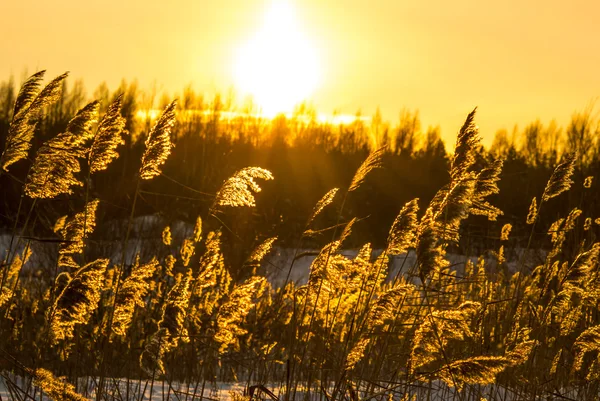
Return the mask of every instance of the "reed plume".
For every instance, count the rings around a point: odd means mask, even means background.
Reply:
[[[388,235],[386,251],[391,255],[396,255],[404,253],[409,248],[414,246],[418,226],[417,215],[419,209],[418,198],[409,202],[403,207],[393,223]]]
[[[537,218],[538,212],[537,202],[537,198],[533,197],[531,202],[526,220],[526,223],[529,225],[533,224]]]
[[[27,178],[24,190],[27,195],[32,198],[53,198],[59,195],[72,193],[71,186],[81,186],[82,184],[75,176],[81,169],[78,159],[86,156],[86,143],[91,137],[90,127],[96,122],[99,105],[98,101],[94,101],[83,107],[68,124],[65,132],[58,135],[48,141],[39,149]]]
[[[575,208],[570,211],[570,212],[566,219],[562,218],[552,224],[548,232],[551,236],[551,240],[553,247],[547,258],[549,260],[555,257],[562,251],[563,245],[567,238],[567,234],[576,227],[576,220],[582,213],[581,209]]]
[[[503,160],[498,159],[491,162],[490,165],[481,170],[476,176],[476,182],[473,194],[474,194],[474,198],[472,201],[472,206],[469,212],[472,214],[486,216],[490,221],[495,221],[498,216],[504,213],[498,208],[490,204],[485,198],[491,195],[500,193],[497,183],[500,179],[500,175],[502,171],[503,164]]]
[[[368,328],[370,332],[385,325],[387,321],[393,318],[400,301],[409,293],[417,289],[414,285],[406,283],[400,283],[386,290],[379,296],[369,314],[368,321]]]
[[[477,302],[465,302],[455,309],[440,311],[435,311],[426,317],[415,333],[410,358],[410,366],[412,372],[430,363],[443,360],[444,351],[451,340],[456,340],[461,341],[474,335],[471,329],[471,322],[473,318],[481,309],[481,304]]]
[[[180,256],[183,264],[186,268],[188,266],[191,259],[195,252],[195,244],[196,244],[193,239],[194,238],[185,238],[180,249]]]
[[[503,241],[508,241],[510,234],[510,233],[512,229],[512,225],[508,223],[504,225],[503,226],[501,230],[500,240]]]
[[[98,120],[100,101],[95,100],[82,107],[69,122],[65,131],[65,132],[71,134],[74,145],[79,148],[83,147],[93,138],[92,127]]]
[[[459,241],[459,224],[471,214],[483,215],[494,221],[502,212],[497,208],[491,205],[485,198],[498,192],[497,183],[504,163],[500,160],[495,160],[488,166],[477,173],[471,170],[475,162],[475,158],[480,139],[477,128],[474,123],[475,109],[468,116],[458,136],[450,169],[451,182],[438,191],[430,203],[431,216],[427,218],[430,228],[439,240],[455,242]]]
[[[100,298],[100,294],[103,288],[104,274],[109,262],[108,259],[99,259],[82,267],[72,275],[56,299],[49,315],[52,342],[55,344],[62,340],[73,338],[75,326],[79,324],[86,324],[98,305]]]
[[[0,288],[0,307],[2,307],[5,303],[11,299],[14,293],[22,267],[27,263],[32,253],[30,248],[28,245],[24,251],[23,255],[16,255],[13,259],[9,266],[5,277],[3,277],[3,284]]]
[[[441,370],[439,376],[448,386],[453,387],[457,384],[462,387],[462,384],[475,385],[487,385],[495,383],[497,375],[509,367],[513,365],[509,358],[502,356],[479,356],[461,360],[454,361],[444,366]]]
[[[196,244],[201,240],[202,236],[202,220],[199,216],[196,221],[192,235],[184,239],[180,249],[180,256],[183,264],[186,268],[189,265],[190,261],[193,256],[195,252]],[[170,230],[169,235],[170,237]],[[164,243],[164,236],[163,241]]]
[[[346,357],[344,368],[346,370],[350,370],[354,369],[357,363],[363,358],[365,350],[370,342],[370,338],[366,337],[361,337],[356,343]]]
[[[253,207],[256,205],[253,193],[257,193],[262,190],[254,180],[256,178],[267,180],[272,180],[273,176],[270,171],[259,167],[247,167],[238,171],[231,177],[226,180],[216,195],[213,205],[211,206],[210,213],[213,214],[223,206],[239,207],[242,206]]]
[[[573,174],[576,160],[577,160],[577,152],[565,154],[562,161],[557,166],[553,172],[545,188],[542,198],[543,201],[546,201],[557,196],[566,191],[569,190],[573,182],[571,178]]]
[[[171,347],[176,347],[180,340],[185,342],[189,341],[187,330],[184,325],[185,320],[187,313],[187,308],[190,297],[189,287],[192,279],[191,270],[188,271],[176,284],[169,293],[162,312],[162,317],[158,327],[166,329],[168,334],[167,339]]]
[[[165,109],[152,129],[151,129],[145,142],[145,150],[142,156],[142,162],[139,172],[141,179],[148,180],[153,178],[161,173],[160,166],[165,163],[171,151],[172,145],[170,136],[172,128],[175,123],[175,117],[176,101],[172,101]]]
[[[201,241],[202,237],[202,217],[198,216],[194,227],[193,236],[193,241],[197,243]]]
[[[394,315],[398,307],[400,302],[406,294],[415,289],[414,285],[402,283],[390,288],[381,294],[373,306],[367,318],[367,331],[360,337],[346,357],[345,366],[345,370],[352,370],[362,358],[367,347],[370,344],[373,333],[384,326]]]
[[[214,337],[215,341],[220,344],[219,351],[221,354],[231,347],[238,348],[238,336],[245,334],[247,330],[243,329],[241,325],[253,306],[252,299],[259,296],[266,289],[267,283],[265,277],[253,276],[240,285],[234,288],[229,295],[228,299],[218,310],[216,319],[217,329],[216,333]]]
[[[159,264],[158,260],[154,258],[149,262],[144,264],[140,264],[139,255],[131,269],[131,274],[124,280],[116,295],[114,315],[112,327],[113,332],[120,336],[125,336],[131,324],[132,319],[136,306],[141,308],[145,306],[144,298],[147,294],[149,289],[149,284],[147,280],[153,276]]]
[[[190,295],[189,289],[191,280],[191,269],[183,276],[179,276],[177,282],[168,295],[162,311],[162,317],[158,324],[158,331],[153,334],[147,341],[139,360],[140,366],[149,376],[154,377],[156,373],[164,373],[163,356],[170,351],[178,346],[180,341],[189,342],[188,332],[184,324],[187,315],[187,311]]]
[[[63,241],[59,246],[59,265],[61,266],[78,268],[79,266],[73,259],[73,254],[82,254],[85,244],[85,240],[94,230],[96,222],[96,212],[99,201],[100,200],[96,199],[89,202],[85,205],[85,211],[77,213],[73,217],[69,218],[65,216],[57,220],[54,229]]]
[[[9,166],[27,157],[31,144],[38,118],[45,107],[54,103],[61,97],[63,81],[67,78],[68,72],[59,76],[46,85],[42,90],[38,92],[45,71],[41,71],[29,77],[22,87],[17,97],[13,113],[13,117],[9,127],[4,150],[0,158],[0,165],[3,170],[7,171]]]
[[[476,198],[475,193],[475,189],[476,179],[474,173],[470,172],[467,176],[454,183],[451,183],[439,191],[435,196],[430,203],[430,209],[432,209],[432,215],[433,225],[437,236],[442,240],[457,242],[459,239],[459,228],[462,221],[467,218],[472,210],[473,202]]]
[[[139,361],[140,367],[149,377],[155,377],[156,373],[161,374],[165,371],[163,362],[163,358],[167,348],[163,346],[163,338],[167,338],[168,334],[167,329],[161,328],[148,339],[140,356]]]
[[[554,269],[551,279],[558,283],[555,288],[548,285],[546,289],[546,293],[550,292],[553,296],[552,303],[548,308],[560,322],[560,333],[564,336],[570,335],[575,330],[583,315],[586,304],[596,305],[597,285],[597,278],[598,262],[600,254],[600,243],[595,243],[588,251],[582,252],[578,255],[571,265],[565,262],[560,269]],[[554,264],[558,267],[558,263]]]
[[[169,226],[167,226],[163,229],[162,234],[162,241],[164,245],[169,246],[171,245],[172,239],[171,231]]]
[[[255,274],[255,270],[259,267],[265,256],[272,250],[274,242],[279,238],[275,237],[267,238],[267,239],[254,249],[247,259],[244,264],[249,267],[253,269],[253,274]]]
[[[121,115],[122,97],[124,96],[120,95],[109,105],[105,114],[98,125],[88,154],[89,172],[93,174],[99,171],[105,170],[112,161],[119,156],[116,150],[118,146],[124,143],[121,137],[121,135],[125,127],[126,120]]]
[[[328,205],[332,203],[336,195],[340,188],[334,188],[329,191],[319,200],[315,206],[311,215],[306,225],[309,226],[315,219]]]
[[[340,247],[352,233],[352,229],[357,220],[356,216],[345,225],[344,229],[341,234],[339,239],[338,241]]]
[[[561,358],[563,349],[561,348],[556,354],[553,359],[549,374],[550,373],[552,375],[556,374],[557,369],[559,365]]]
[[[46,70],[42,70],[34,74],[29,77],[22,86],[19,92],[15,101],[13,112],[13,119],[22,112],[26,110],[32,103],[38,94],[41,83],[44,77]]]
[[[433,218],[433,212],[430,207],[422,218],[418,228],[416,239],[416,252],[417,256],[419,273],[422,279],[427,278],[431,272],[442,269],[448,265],[448,261],[444,258],[445,252],[443,246],[438,244],[438,240],[436,223]]]
[[[478,128],[475,124],[474,119],[476,111],[476,107],[467,117],[458,134],[453,157],[451,163],[450,173],[452,182],[454,182],[462,179],[467,175],[469,170],[475,162],[475,156],[476,148],[480,142],[480,138]]]
[[[221,231],[213,231],[208,233],[205,243],[205,251],[201,258],[200,263],[200,272],[208,270],[214,269],[219,262],[222,258],[221,246],[222,244],[221,235]]]
[[[354,191],[363,183],[367,175],[374,169],[382,167],[382,159],[387,148],[388,147],[384,146],[370,153],[366,160],[363,162],[354,175],[348,190],[349,192]]]
[[[597,357],[600,350],[600,325],[595,325],[597,326],[590,327],[583,331],[576,339],[573,346],[575,353],[573,365],[573,370],[576,371],[582,370],[584,363],[584,357],[589,353],[595,353]]]
[[[335,299],[337,292],[347,285],[344,273],[350,269],[351,261],[337,252],[340,245],[340,241],[335,241],[323,247],[311,264],[307,286],[298,287],[297,293],[305,299],[304,304],[309,305],[314,309],[314,317],[323,319],[325,315],[321,312]]]
[[[89,401],[89,399],[78,393],[76,391],[74,386],[63,379],[55,377],[50,371],[42,368],[39,368],[32,372],[35,385],[39,386],[46,395],[53,401]]]
[[[206,249],[200,259],[199,267],[199,271],[194,279],[194,284],[191,290],[194,298],[189,316],[191,323],[197,327],[201,327],[205,318],[213,315],[218,303],[225,295],[229,293],[232,279],[225,265],[224,258],[221,248],[221,232],[208,232],[205,244]]]

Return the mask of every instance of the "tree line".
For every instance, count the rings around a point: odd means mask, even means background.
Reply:
[[[217,190],[226,178],[245,166],[261,166],[271,171],[277,179],[266,184],[258,198],[258,207],[251,213],[245,209],[221,218],[240,249],[247,250],[261,240],[259,233],[268,231],[278,236],[281,244],[292,245],[317,200],[331,188],[347,185],[356,169],[372,149],[384,147],[383,167],[372,174],[362,189],[347,200],[344,209],[346,216],[360,216],[354,240],[358,243],[368,238],[378,247],[385,243],[387,229],[401,206],[416,196],[424,206],[448,180],[449,157],[439,127],[422,127],[418,111],[402,110],[396,123],[385,122],[378,111],[370,120],[357,117],[353,122],[342,124],[319,121],[315,110],[306,104],[298,106],[292,116],[281,115],[271,119],[261,117],[252,103],[236,106],[230,96],[206,98],[189,86],[180,93],[176,123],[170,135],[175,147],[161,175],[146,186],[141,194],[136,215],[156,214],[168,222],[180,220],[193,224],[195,217],[208,211]],[[581,205],[594,218],[600,215],[598,207],[583,186],[583,180],[600,170],[600,122],[593,106],[574,113],[567,127],[535,121],[524,128],[497,132],[490,148],[479,147],[477,154],[481,164],[500,158],[504,160],[504,169],[494,201],[504,213],[495,223],[473,217],[463,227],[463,242],[458,252],[479,252],[496,239],[490,234],[507,222],[514,224],[517,238],[533,197],[540,193],[553,169],[566,152],[578,151],[575,186],[568,196],[546,206],[545,216],[549,224],[567,206]],[[100,101],[101,114],[117,96],[122,96],[121,114],[126,121],[123,143],[118,149],[119,157],[108,170],[95,175],[88,187],[103,205],[98,218],[104,220],[125,219],[135,189],[133,181],[144,146],[144,140],[155,119],[167,102],[167,96],[140,89],[137,84],[124,82],[113,92],[103,83],[90,96]],[[63,131],[71,118],[89,99],[81,80],[69,85],[64,81],[60,99],[40,116],[32,143],[31,158],[41,145]],[[28,210],[27,203],[19,207],[20,189],[28,173],[29,163],[21,162],[10,168],[12,173],[1,175],[1,199],[0,226],[9,231],[17,213],[25,214]],[[52,236],[52,227],[58,217],[81,208],[76,197],[63,196],[51,201],[40,202],[35,209],[38,215],[35,235],[41,237]],[[17,90],[15,80],[11,78],[0,84],[0,145],[3,149]],[[330,214],[324,213],[319,223],[325,232],[336,224],[334,209]],[[108,234],[100,231],[94,234],[100,239]],[[315,235],[315,247],[320,243],[318,231]]]

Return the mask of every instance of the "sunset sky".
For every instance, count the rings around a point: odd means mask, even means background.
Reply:
[[[371,115],[379,105],[385,120],[395,123],[402,107],[420,110],[423,125],[440,125],[445,138],[452,138],[468,112],[475,106],[479,107],[478,122],[487,143],[498,129],[524,125],[538,118],[545,124],[554,119],[564,127],[574,111],[583,109],[600,94],[600,3],[595,1],[518,1],[486,2],[471,0],[446,1],[358,0],[330,1],[317,0],[261,1],[239,0],[176,0],[168,2],[132,0],[77,1],[71,0],[5,0],[0,3],[0,14],[4,16],[0,29],[0,79],[7,79],[12,73],[19,82],[25,73],[46,68],[50,77],[69,69],[72,79],[83,78],[89,96],[103,80],[114,90],[122,79],[137,80],[143,89],[155,83],[159,89],[175,94],[189,83],[204,93],[226,92],[232,87],[252,92],[271,85],[274,92],[253,95],[277,101],[277,89],[290,83],[289,93],[309,96],[318,111],[353,114],[360,108],[365,115]],[[272,10],[283,3],[288,11],[284,24],[273,24]],[[272,67],[254,81],[249,71],[260,71],[266,62]],[[264,83],[274,75],[287,82]],[[276,48],[276,43],[293,43],[288,49]],[[247,54],[257,54],[257,60]]]

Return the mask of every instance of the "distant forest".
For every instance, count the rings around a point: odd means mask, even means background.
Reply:
[[[166,223],[184,221],[193,225],[197,215],[206,215],[216,192],[224,180],[243,167],[258,166],[271,170],[276,180],[263,183],[255,209],[237,211],[219,217],[237,246],[249,250],[263,239],[259,233],[279,236],[280,246],[293,246],[316,202],[331,188],[348,186],[356,169],[372,149],[386,146],[383,168],[373,172],[364,185],[347,199],[343,210],[346,216],[359,216],[352,241],[362,245],[367,238],[375,247],[383,246],[390,226],[401,207],[409,200],[419,197],[422,208],[426,206],[439,188],[448,182],[448,155],[438,128],[423,128],[417,111],[403,110],[397,123],[387,124],[378,113],[368,123],[358,118],[352,123],[337,125],[319,122],[310,107],[300,105],[292,117],[281,116],[271,119],[256,117],[251,106],[237,110],[220,95],[207,100],[188,86],[178,98],[177,121],[171,135],[175,146],[160,177],[143,184],[138,201],[136,215],[160,215]],[[500,191],[491,201],[505,213],[494,222],[472,217],[462,227],[461,242],[455,251],[474,253],[491,248],[503,223],[513,223],[514,239],[522,235],[525,243],[530,230],[524,227],[531,199],[542,192],[552,171],[565,152],[578,151],[579,155],[574,188],[565,196],[549,201],[545,208],[537,237],[544,242],[547,227],[568,209],[577,206],[594,219],[600,216],[595,181],[588,190],[583,184],[586,177],[600,175],[600,125],[593,107],[574,113],[566,128],[536,121],[515,132],[498,131],[489,149],[479,148],[479,160],[504,159],[504,167],[499,185]],[[36,150],[46,141],[61,132],[79,109],[92,99],[101,100],[101,115],[116,96],[123,94],[122,115],[127,119],[126,132],[119,150],[120,156],[106,171],[95,174],[90,185],[92,195],[102,201],[97,213],[98,222],[127,218],[135,188],[135,179],[146,136],[156,116],[152,112],[163,108],[169,100],[143,91],[134,83],[123,83],[113,93],[103,84],[89,97],[80,81],[63,88],[61,100],[51,106],[38,122],[29,161],[21,161],[0,177],[0,230],[10,233],[18,212],[23,220],[32,206],[29,198],[20,205],[21,189]],[[81,193],[38,202],[35,208],[35,225],[30,234],[40,238],[52,238],[54,222],[61,216],[81,209]],[[0,144],[3,148],[19,83],[11,78],[0,85]],[[322,215],[318,224],[325,229],[336,224],[336,209]],[[108,237],[101,224],[90,239]],[[315,247],[322,243],[316,234]]]

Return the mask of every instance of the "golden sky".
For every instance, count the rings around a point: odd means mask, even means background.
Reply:
[[[379,105],[386,121],[396,122],[401,108],[419,109],[423,125],[440,125],[445,138],[451,138],[474,105],[479,107],[478,122],[488,143],[496,130],[525,124],[539,118],[546,124],[553,118],[564,127],[573,111],[583,109],[600,94],[600,1],[559,1],[403,0],[286,0],[292,9],[295,27],[318,61],[318,83],[310,96],[315,107],[322,113],[338,112],[352,114],[361,109],[363,114],[371,115]],[[50,76],[69,70],[73,79],[82,78],[90,95],[103,80],[114,90],[122,79],[137,80],[142,88],[150,88],[154,82],[161,89],[174,94],[190,82],[202,92],[227,91],[236,84],[236,68],[254,61],[240,60],[240,50],[265,27],[265,15],[277,1],[225,0],[185,0],[159,1],[123,0],[84,1],[66,0],[5,0],[0,2],[0,14],[4,17],[0,29],[0,80],[12,74],[20,81],[25,70],[47,69]],[[289,52],[266,48],[276,54],[292,57]]]

